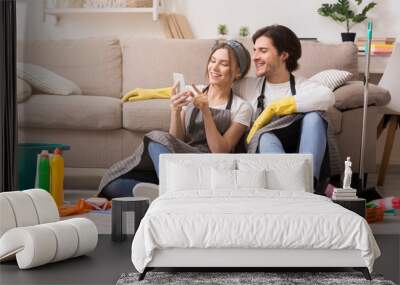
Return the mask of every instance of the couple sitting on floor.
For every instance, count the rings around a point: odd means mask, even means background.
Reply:
[[[170,99],[171,119],[169,132],[153,131],[145,135],[143,142],[131,156],[114,164],[104,175],[99,186],[99,195],[110,199],[115,197],[132,196],[132,190],[138,182],[149,182],[158,183],[159,155],[165,153],[231,153],[244,138],[247,153],[309,153],[313,155],[313,166],[314,184],[318,181],[322,164],[327,148],[327,123],[321,114],[334,104],[334,97],[330,89],[305,79],[296,77],[291,73],[298,68],[298,61],[301,56],[301,44],[295,33],[286,27],[277,24],[260,29],[253,35],[254,53],[252,60],[255,65],[257,77],[251,83],[255,85],[256,94],[245,94],[250,100],[246,101],[233,93],[232,86],[235,81],[244,78],[250,68],[251,62],[250,54],[242,44],[234,40],[219,42],[213,47],[207,62],[208,85],[203,89],[193,86],[192,91],[176,92],[176,83]],[[140,170],[151,163],[154,167],[153,175]]]

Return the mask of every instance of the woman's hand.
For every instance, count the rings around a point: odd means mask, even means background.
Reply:
[[[178,94],[176,94],[176,89],[179,82],[176,82],[173,87],[172,90],[170,101],[170,107],[172,111],[177,112],[181,112],[182,108],[183,107],[189,104],[190,102],[189,98],[193,96],[192,92],[190,91],[185,91]]]
[[[208,98],[207,94],[206,94],[202,92],[193,84],[192,85],[193,89],[196,93],[196,94],[193,98],[193,103],[195,107],[196,107],[203,113],[209,112],[209,105]]]

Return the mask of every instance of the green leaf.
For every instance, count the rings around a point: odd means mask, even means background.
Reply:
[[[323,4],[321,8],[318,9],[318,12],[320,15],[328,17],[335,12],[333,8],[333,5],[329,4]]]
[[[348,29],[350,21],[354,23],[359,23],[363,21],[367,18],[367,13],[378,4],[374,3],[376,2],[371,2],[364,7],[360,13],[351,9],[350,0],[337,0],[337,2],[333,4],[329,4],[325,3],[318,9],[318,13],[322,16],[329,17],[335,21],[341,23],[345,22]],[[363,0],[355,0],[358,6],[362,4]]]
[[[365,6],[361,13],[358,14],[353,17],[352,21],[355,23],[360,23],[367,19],[367,14],[369,10],[370,10],[377,5],[376,3],[372,2]]]
[[[244,26],[240,27],[239,31],[239,35],[242,37],[247,37],[249,35],[249,31],[248,27]]]
[[[361,15],[362,13],[365,17],[368,12],[369,11],[377,5],[377,3],[373,2],[370,3],[364,7],[364,8],[361,13]]]
[[[343,15],[347,15],[349,11],[350,7],[350,4],[348,0],[338,0],[338,3],[334,4],[334,6],[336,10],[336,12]]]
[[[227,28],[228,27],[224,24],[219,24],[218,27],[218,33],[221,35],[226,35],[228,33]]]
[[[346,21],[346,17],[342,15],[336,14],[332,14],[330,17],[334,20],[338,22],[342,22],[341,23]]]
[[[352,22],[356,23],[360,23],[364,21],[367,17],[361,14],[357,14],[359,15],[355,15],[352,20]]]

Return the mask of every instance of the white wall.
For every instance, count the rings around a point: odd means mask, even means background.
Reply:
[[[176,11],[186,15],[193,29],[196,36],[202,38],[216,37],[216,28],[218,24],[226,24],[231,36],[236,36],[240,26],[248,26],[252,34],[260,27],[277,23],[288,26],[300,37],[316,37],[320,40],[326,42],[331,42],[340,41],[340,32],[344,31],[345,27],[340,25],[325,17],[320,16],[317,12],[322,3],[333,3],[333,0],[223,0],[176,0],[171,3]],[[400,38],[400,0],[375,0],[378,5],[371,11],[369,15],[375,22],[374,34],[378,36],[396,36]],[[354,27],[354,31],[361,34],[365,34],[366,21]],[[366,3],[371,1],[363,1]]]
[[[320,16],[316,11],[325,1],[332,4],[333,0],[164,0],[167,10],[172,11],[186,15],[196,37],[201,38],[214,38],[217,34],[217,26],[222,23],[227,25],[231,36],[236,36],[240,26],[248,26],[251,33],[263,26],[277,23],[285,25],[292,29],[301,37],[315,37],[325,42],[335,42],[340,41],[340,32],[344,31],[344,27],[325,17]],[[91,36],[116,35],[122,37],[132,36],[137,37],[163,37],[163,31],[159,22],[153,22],[150,14],[77,15],[64,16],[58,24],[54,25],[54,18],[50,16],[44,22],[42,12],[44,0],[17,0],[18,34],[19,39],[77,38]],[[400,39],[400,0],[374,0],[379,4],[371,11],[370,16],[375,22],[374,36],[396,36]],[[364,36],[366,23],[365,22],[354,27],[354,31]]]
[[[163,31],[160,22],[153,21],[151,13],[141,14],[95,14],[73,15],[63,16],[57,24],[54,16],[47,15],[43,21],[43,10],[44,0],[17,0],[17,38],[26,40],[47,39],[77,38],[107,36],[113,35],[121,38],[130,37],[164,37]]]

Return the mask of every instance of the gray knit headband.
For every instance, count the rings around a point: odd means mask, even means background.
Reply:
[[[225,43],[230,47],[231,47],[235,54],[236,58],[237,59],[240,71],[240,78],[242,78],[245,74],[249,67],[250,61],[249,54],[247,50],[246,51],[244,46],[239,42],[235,40],[227,40]]]

